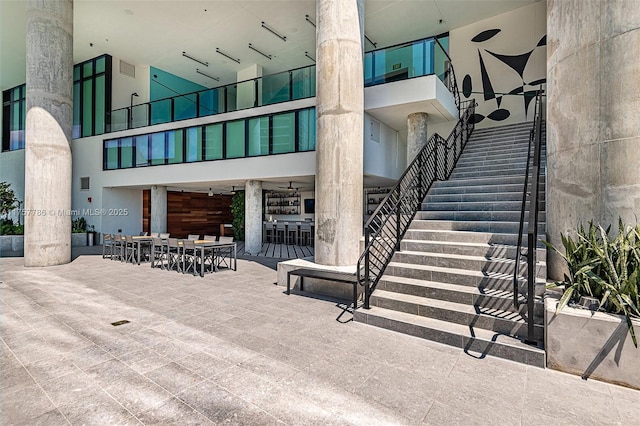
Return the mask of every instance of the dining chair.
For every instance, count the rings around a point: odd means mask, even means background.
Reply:
[[[139,236],[147,236],[148,232],[147,234],[147,231],[143,231],[139,233]]]
[[[150,236],[155,238],[159,238],[159,232],[152,232],[151,231]]]
[[[114,234],[112,238],[112,243],[114,244],[113,251],[112,260],[118,260],[123,261],[124,255],[124,249],[125,243],[122,234]]]
[[[178,238],[168,238],[167,249],[167,269],[171,270],[175,268],[179,273],[181,270],[181,250]]]
[[[133,239],[132,235],[125,235],[124,252],[124,260],[122,261],[128,262],[135,263],[136,259],[136,244]]]
[[[111,234],[103,233],[102,256],[104,260],[108,255],[110,260],[113,258],[114,250],[114,242],[113,237]]]
[[[230,268],[230,259],[233,253],[233,247],[218,247],[217,250],[218,253],[216,266],[219,267],[223,265],[228,268]],[[219,236],[219,243],[233,243],[234,238],[226,236]]]
[[[170,233],[160,233],[159,236],[159,238],[164,239],[168,239],[170,237]]]
[[[216,241],[217,237],[212,235],[204,235],[203,239],[209,241]]]
[[[151,267],[153,268],[159,265],[160,268],[162,269],[166,268],[164,263],[166,258],[165,253],[163,240],[158,237],[153,237],[153,241],[152,243],[150,256],[151,262]]]
[[[197,256],[195,243],[193,239],[182,240],[182,274],[187,273],[190,269],[194,275],[198,274],[197,273]]]
[[[200,239],[200,235],[198,234],[189,234],[187,238],[189,240],[198,240]]]

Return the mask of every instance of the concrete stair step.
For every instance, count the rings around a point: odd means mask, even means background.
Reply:
[[[454,181],[460,179],[477,178],[487,177],[514,176],[520,176],[524,177],[525,173],[525,169],[519,170],[512,169],[496,170],[491,170],[479,169],[475,171],[458,171],[454,169],[454,170],[449,179]],[[541,167],[541,174],[545,174],[545,169]]]
[[[492,190],[501,191],[503,186],[508,185],[519,185],[520,189],[518,190],[522,193],[524,182],[524,176],[517,175],[519,176],[505,176],[481,177],[462,179],[453,179],[438,181],[434,183],[429,193],[436,188],[457,188],[469,186],[475,187],[480,186],[494,186],[497,188],[491,188]]]
[[[514,312],[446,301],[376,289],[370,300],[371,305],[382,308],[454,323],[462,325],[475,327],[521,338],[527,338],[528,331],[526,318],[518,312]],[[544,328],[541,324],[535,324],[535,339],[542,341]]]
[[[520,199],[511,201],[498,200],[460,201],[437,201],[423,202],[421,207],[421,211],[482,211],[486,212],[493,211],[518,211],[518,214],[522,206],[522,196],[520,193]],[[545,209],[545,201],[540,201],[539,207],[540,211]],[[524,205],[528,209],[530,203],[528,200]]]
[[[468,157],[480,157],[506,156],[527,158],[529,148],[527,143],[520,143],[516,144],[512,143],[506,144],[494,144],[476,141],[475,140],[469,142],[461,154],[460,161]],[[542,153],[546,153],[546,150],[541,150]]]
[[[435,182],[429,191],[427,197],[434,195],[478,194],[485,194],[489,196],[508,193],[512,196],[517,195],[521,201],[524,184],[524,179],[516,179],[516,183],[506,183],[494,180],[488,183],[483,184],[477,179],[472,179],[467,181],[465,185],[453,185],[448,181],[439,181]],[[543,193],[546,186],[543,181],[540,185],[540,192]],[[447,182],[447,185],[441,184],[443,182]]]
[[[503,164],[507,161],[516,161],[525,165],[527,161],[527,152],[519,153],[511,153],[502,151],[498,151],[494,153],[478,150],[477,154],[470,153],[465,151],[459,159],[457,166],[473,166],[480,167],[498,164]],[[542,155],[541,161],[545,160],[546,156]]]
[[[396,262],[390,262],[383,274],[386,275],[429,281],[448,283],[473,287],[483,289],[488,289],[508,291],[512,291],[513,287],[513,275],[504,273],[475,271],[465,269],[449,268],[436,266],[420,265]],[[536,295],[539,296],[543,294],[545,289],[546,280],[542,279],[536,279]],[[519,280],[519,291],[521,294],[526,292],[526,282],[522,276]]]
[[[519,225],[521,213],[520,211],[486,211],[458,210],[430,210],[426,211],[418,211],[416,214],[415,219],[420,220],[438,220],[461,221],[482,221],[517,222]],[[545,222],[546,217],[546,213],[540,211],[539,216],[539,222]]]
[[[394,262],[417,265],[436,266],[446,268],[451,268],[477,271],[481,271],[485,273],[499,273],[512,275],[515,267],[515,259],[446,253],[435,253],[405,250],[405,251],[395,252],[392,258],[392,262]],[[542,279],[546,279],[547,275],[547,270],[546,263],[544,258],[539,258],[536,267],[536,277]],[[519,266],[519,275],[524,277],[527,272],[527,262],[521,259]]]
[[[458,324],[376,307],[367,310],[359,308],[354,315],[354,320],[363,323],[457,347],[469,351],[494,356],[543,368],[545,367],[545,354],[544,350],[525,344],[519,339],[479,328],[466,326]]]
[[[505,244],[494,244],[479,242],[466,242],[426,240],[417,240],[404,238],[401,242],[401,251],[409,251],[461,255],[491,257],[510,259],[515,259],[517,246],[515,244],[511,245]],[[537,258],[541,260],[546,259],[546,248],[542,247],[537,249]]]
[[[493,162],[489,164],[475,164],[472,160],[465,163],[458,163],[456,166],[456,170],[460,172],[465,172],[477,170],[491,171],[500,170],[511,170],[525,173],[526,169],[526,159],[517,159],[513,158],[511,159]],[[542,161],[541,165],[544,167],[545,165]]]
[[[422,219],[414,219],[410,225],[409,229],[423,229],[438,230],[461,231],[467,231],[495,233],[510,233],[517,234],[519,231],[519,216],[517,221],[506,221],[474,220],[450,220]],[[538,227],[539,236],[544,233],[547,224],[543,222],[539,222]],[[525,222],[523,230],[527,230],[528,222]]]
[[[508,192],[501,192],[457,193],[431,194],[426,196],[422,204],[421,210],[426,210],[433,207],[434,204],[457,203],[463,204],[482,203],[517,203],[521,206],[522,198],[522,186],[520,186],[520,191]],[[540,200],[544,202],[544,192],[540,194]],[[477,208],[477,210],[481,210],[481,208]]]
[[[383,275],[376,288],[374,293],[381,290],[389,292],[398,293],[446,301],[491,309],[520,313],[522,315],[526,315],[527,308],[524,298],[520,297],[521,305],[517,309],[513,303],[513,291],[508,291],[488,289],[481,289],[448,283],[433,282],[402,277]],[[541,318],[544,314],[544,304],[541,298],[536,298],[535,309],[536,318]]]
[[[498,244],[516,246],[518,237],[517,231],[508,233],[455,230],[420,228],[410,227],[404,235],[404,239],[409,240],[432,241],[477,243],[492,244]],[[539,240],[547,238],[543,235],[539,234]],[[538,242],[538,248],[544,247],[543,243]]]

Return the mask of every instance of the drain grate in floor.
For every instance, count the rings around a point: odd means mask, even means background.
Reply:
[[[128,320],[119,320],[121,321],[117,321],[110,324],[113,326],[118,326],[129,323],[131,322]]]

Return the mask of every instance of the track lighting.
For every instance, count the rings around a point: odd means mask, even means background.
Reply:
[[[316,60],[312,57],[309,55],[307,51],[305,51],[305,55],[306,57],[314,62],[316,62]]]
[[[209,63],[205,61],[195,58],[192,56],[183,51],[182,54],[182,56],[192,60],[201,64],[208,67],[209,65]]]
[[[216,48],[216,52],[237,63],[240,64],[240,60],[232,57],[227,54],[223,52],[218,48]]]
[[[250,43],[249,43],[248,47],[258,53],[262,55],[268,59],[271,60],[272,58],[272,56],[265,53],[261,51],[256,48]]]
[[[283,41],[286,42],[286,36],[283,36],[278,33],[265,24],[265,23],[263,20],[261,23],[262,28],[263,28],[270,32],[279,38]]]
[[[204,76],[214,80],[216,81],[220,81],[221,80],[217,77],[214,77],[205,73],[198,69],[196,69],[196,73],[197,73]]]
[[[309,15],[305,15],[305,20],[311,24],[315,29],[316,25],[312,20],[311,20]]]

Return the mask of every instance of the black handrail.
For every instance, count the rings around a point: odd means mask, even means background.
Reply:
[[[448,67],[445,71],[442,81],[447,87],[449,91],[453,94],[458,111],[459,115],[461,111],[461,101],[454,69],[452,63],[451,59],[445,48],[442,45],[437,37],[433,39],[440,47],[445,54],[448,60]]]
[[[527,240],[527,250],[526,254],[527,260],[527,310],[528,336],[526,340],[529,343],[535,343],[534,326],[535,287],[536,269],[537,229],[538,225],[539,201],[540,158],[543,141],[542,132],[543,102],[542,104],[543,91],[541,87],[536,94],[535,111],[533,125],[530,134],[528,149],[526,169],[522,200],[520,220],[516,252],[515,266],[513,278],[513,300],[514,306],[517,310],[520,305],[519,276],[519,266],[521,257],[525,255],[522,251],[522,241],[527,199],[529,202]],[[531,176],[531,191],[527,192]]]
[[[475,100],[469,100],[469,104],[446,140],[436,133],[429,139],[405,171],[396,184],[373,213],[365,225],[365,248],[357,263],[357,275],[359,284],[364,286],[365,294],[364,309],[370,309],[370,297],[395,251],[400,251],[400,243],[434,181],[448,179],[474,128],[473,116],[475,111]]]

